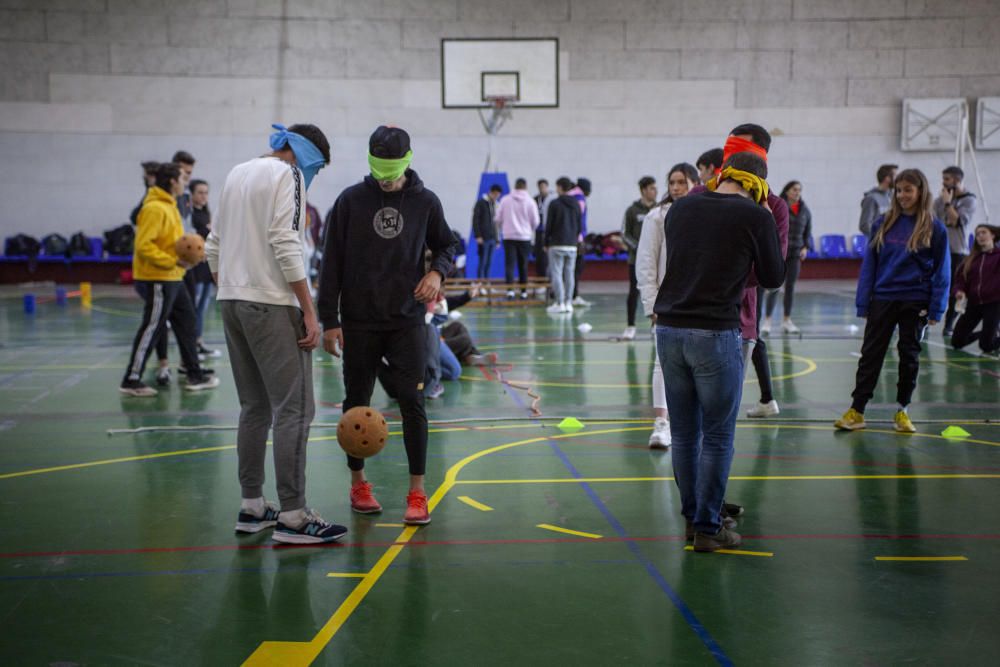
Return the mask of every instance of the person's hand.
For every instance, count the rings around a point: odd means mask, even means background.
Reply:
[[[344,347],[344,343],[343,332],[341,328],[335,328],[333,329],[328,329],[323,332],[323,347],[326,352],[336,357],[340,357]]]
[[[946,187],[942,187],[940,195],[941,201],[946,205],[951,203],[953,196],[952,192]]]
[[[769,213],[770,211],[773,215],[773,212],[766,197],[761,203],[761,204]]]
[[[186,270],[190,270],[194,265],[179,258],[176,265]]]
[[[316,349],[320,344],[322,333],[316,316],[314,312],[303,313],[303,322],[305,330],[305,336],[297,341],[300,349],[308,351]]]
[[[927,323],[931,326],[938,324],[938,320],[933,319],[929,319]]]
[[[958,301],[962,301],[966,299],[967,295],[962,291],[960,290],[955,292],[955,299]]]
[[[425,304],[436,300],[441,290],[442,278],[440,274],[436,270],[432,270],[425,275],[421,280],[414,291],[415,298],[420,302]]]
[[[470,298],[476,298],[479,294],[483,292],[483,287],[482,283],[476,282],[471,284],[470,289]]]
[[[484,242],[482,237],[476,237],[476,243],[480,245],[484,244],[482,243]]]
[[[800,261],[805,261],[807,257],[808,253],[808,248],[806,247],[802,247],[799,252]]]

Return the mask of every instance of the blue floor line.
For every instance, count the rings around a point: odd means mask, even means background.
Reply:
[[[674,605],[691,628],[720,665],[728,667],[734,664],[680,596],[669,584],[653,563],[643,554],[638,544],[629,539],[624,527],[594,490],[589,483],[581,482],[580,486],[619,536],[625,539],[624,543]],[[579,472],[556,442],[550,440],[549,444],[553,451],[574,478],[582,479],[583,475]]]

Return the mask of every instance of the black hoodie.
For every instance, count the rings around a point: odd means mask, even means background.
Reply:
[[[330,226],[326,234],[318,302],[319,316],[325,330],[343,327],[365,330],[392,330],[424,325],[426,307],[415,299],[413,292],[424,275],[424,249],[432,250],[431,268],[446,276],[450,270],[455,252],[455,237],[445,220],[442,206],[437,196],[425,187],[416,172],[408,169],[404,189],[398,192],[384,192],[370,175],[341,193],[329,215]]]
[[[578,200],[567,194],[563,194],[550,203],[546,218],[546,223],[544,235],[544,242],[546,247],[559,246],[577,246],[582,224],[582,214]]]

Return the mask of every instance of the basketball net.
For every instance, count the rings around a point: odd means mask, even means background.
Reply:
[[[491,112],[488,119],[482,109],[477,109],[482,124],[489,137],[488,149],[484,172],[494,172],[498,170],[498,162],[496,158],[496,136],[501,128],[512,115],[512,105],[518,100],[514,96],[490,96],[486,98],[491,105]]]

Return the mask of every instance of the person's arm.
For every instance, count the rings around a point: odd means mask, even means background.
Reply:
[[[267,230],[267,239],[273,254],[286,281],[290,284],[306,278],[307,274],[304,259],[300,229],[306,223],[305,196],[301,174],[296,167],[291,166],[280,174],[276,188],[274,213]]]
[[[811,216],[811,212],[803,203],[802,208],[802,217],[804,221],[802,232],[800,255],[800,259],[804,260],[811,246],[812,235]]]
[[[935,226],[932,238],[932,248],[935,269],[931,281],[932,288],[928,314],[929,324],[935,324],[941,320],[948,306],[948,299],[951,276],[951,260],[946,230]]]
[[[872,226],[878,214],[878,205],[874,198],[866,194],[861,203],[861,213],[859,223],[859,231],[870,239],[871,237]]]
[[[663,243],[663,225],[659,215],[659,206],[650,211],[646,216],[641,227],[636,252],[636,261],[635,268],[637,283],[645,315],[650,318],[655,314],[653,309],[659,288],[658,279],[659,256],[662,251]]]
[[[953,283],[951,287],[951,294],[957,297],[960,294],[968,294],[968,281],[963,267],[959,267],[955,267]]]
[[[553,221],[559,221],[560,211],[553,209],[556,203],[554,199],[549,205],[546,214],[546,223],[543,234],[543,243],[546,250],[551,246],[552,230],[554,226]]]
[[[155,243],[160,236],[167,233],[171,224],[170,219],[158,207],[150,206],[144,206],[138,215],[136,237],[134,243],[134,252],[144,261],[160,269],[169,270],[179,265],[177,256],[164,251]]]
[[[474,204],[473,219],[473,235],[477,243],[482,243],[485,237],[486,224],[492,224],[492,222],[485,219],[489,217],[488,210],[488,205],[482,198]]]
[[[447,296],[445,301],[449,312],[463,306],[472,300],[472,295],[468,289],[460,294],[452,296]]]
[[[641,232],[640,222],[636,218],[637,214],[631,205],[626,211],[623,217],[622,232],[621,232],[623,241],[630,252],[635,252],[637,249]]]
[[[446,222],[442,205],[435,196],[428,220],[426,235],[426,246],[432,253],[430,269],[418,285],[414,293],[417,299],[424,304],[437,299],[445,278],[451,271],[457,248],[457,242],[454,233]]]
[[[339,357],[344,344],[339,312],[341,291],[345,257],[346,231],[350,215],[349,207],[342,194],[334,204],[327,219],[318,293],[318,313],[323,329],[323,349],[332,355]]]
[[[947,226],[952,226],[948,219],[948,215],[949,209],[948,204],[950,201],[946,202],[942,194],[935,198],[932,205],[932,210],[935,217],[943,222]]]
[[[879,251],[874,248],[869,237],[863,259],[856,290],[856,312],[858,317],[867,317],[872,299],[879,258]],[[870,230],[873,238],[882,220],[877,219],[873,224]]]
[[[977,202],[975,196],[966,196],[955,201],[949,211],[953,216],[955,220],[955,225],[963,230],[967,229],[976,212],[977,206]]]
[[[775,225],[771,224],[771,216],[764,211],[760,211],[755,230],[755,249],[753,261],[758,284],[765,288],[772,289],[780,287],[784,281],[785,267],[785,253],[781,246],[778,230]]]

